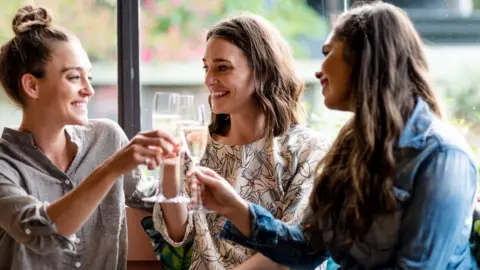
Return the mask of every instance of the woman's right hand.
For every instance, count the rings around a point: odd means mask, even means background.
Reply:
[[[201,194],[202,203],[204,207],[228,218],[230,214],[237,213],[242,210],[248,210],[248,204],[235,190],[228,181],[227,181],[210,168],[198,166],[193,172],[189,172],[189,176],[191,179],[192,206],[195,207],[198,203],[198,194]]]
[[[193,194],[197,194],[200,193],[203,205],[206,209],[215,211],[220,215],[225,216],[244,236],[249,237],[252,231],[251,224],[251,217],[248,204],[225,179],[209,168],[198,166],[191,174],[192,178],[191,185],[192,193],[192,206],[195,207],[198,203],[198,196],[193,196]]]
[[[128,144],[106,161],[106,168],[115,172],[116,174],[121,175],[129,172],[141,164],[145,164],[151,170],[159,166],[163,159],[177,156],[180,147],[174,138],[161,130],[155,130],[151,131],[138,133]]]

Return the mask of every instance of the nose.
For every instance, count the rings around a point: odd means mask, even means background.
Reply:
[[[205,79],[204,84],[207,86],[209,86],[217,83],[218,81],[213,71],[207,70],[205,74]]]
[[[315,73],[315,77],[320,80],[323,76],[323,72],[322,71],[318,71],[316,72]]]
[[[87,79],[86,81],[85,79],[84,87],[82,89],[81,94],[86,97],[92,97],[95,93],[95,91],[90,81]]]

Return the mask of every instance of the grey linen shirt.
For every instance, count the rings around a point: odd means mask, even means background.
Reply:
[[[5,128],[0,141],[0,270],[9,269],[27,269],[44,270],[77,269],[100,270],[126,269],[127,239],[125,212],[125,203],[133,207],[151,209],[152,205],[145,204],[139,199],[152,191],[151,187],[144,186],[144,192],[140,192],[137,188],[143,177],[139,169],[120,177],[99,206],[78,232],[70,237],[64,237],[59,234],[55,225],[46,213],[47,206],[72,190],[91,174],[93,170],[129,142],[122,129],[113,121],[104,119],[100,120],[90,120],[87,126],[67,126],[66,130],[70,138],[78,147],[77,155],[65,173],[60,170],[36,147],[31,133]]]

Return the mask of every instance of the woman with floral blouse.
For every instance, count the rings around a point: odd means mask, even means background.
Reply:
[[[285,41],[278,31],[267,20],[255,15],[242,15],[229,18],[218,23],[208,32],[206,40],[207,44],[203,60],[205,72],[205,84],[210,94],[209,99],[213,113],[208,146],[200,165],[211,168],[226,179],[244,199],[263,206],[274,216],[286,222],[295,223],[301,218],[313,183],[315,166],[328,150],[327,140],[300,124],[300,96],[304,89],[304,84],[295,74],[292,55]],[[255,268],[274,269],[280,266],[252,250],[230,242],[219,239],[217,235],[225,222],[224,218],[214,213],[188,214],[187,206],[183,204],[157,204],[154,209],[154,225],[164,239],[173,247],[179,247],[193,242],[193,251],[190,269],[251,269]],[[166,196],[177,194],[177,190],[169,186],[169,171],[176,170],[165,163],[165,181],[164,192]],[[189,163],[187,159],[185,171],[188,171]]]

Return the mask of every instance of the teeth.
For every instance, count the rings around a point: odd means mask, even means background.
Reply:
[[[215,96],[222,96],[228,93],[226,92],[213,92],[212,95]]]
[[[86,103],[73,103],[73,106],[78,107],[86,107]]]

